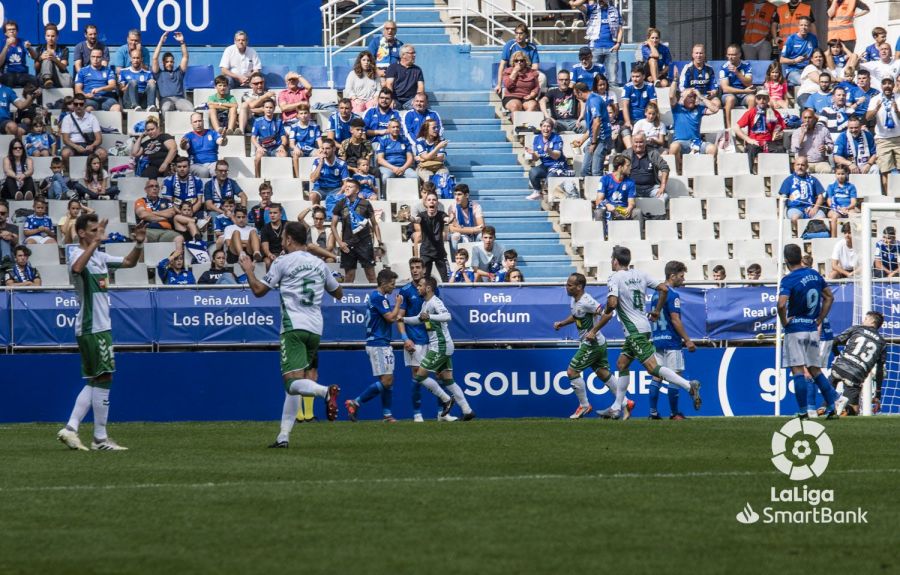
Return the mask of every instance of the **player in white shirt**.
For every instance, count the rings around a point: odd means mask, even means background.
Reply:
[[[307,252],[307,228],[302,222],[289,222],[284,225],[282,246],[285,253],[275,259],[265,276],[260,280],[254,276],[254,263],[246,253],[241,254],[240,264],[247,276],[249,287],[257,297],[262,297],[271,289],[279,289],[282,312],[282,324],[280,341],[282,378],[286,392],[282,415],[280,432],[271,448],[287,448],[300,402],[300,396],[320,397],[326,399],[328,420],[336,420],[339,389],[338,385],[322,386],[317,383],[318,349],[323,327],[321,304],[325,291],[337,299],[342,299],[342,289],[323,261]]]
[[[571,314],[564,320],[555,322],[553,326],[555,330],[574,323],[577,327],[579,338],[581,342],[567,369],[567,375],[580,405],[569,419],[577,419],[582,418],[594,411],[587,397],[586,386],[581,373],[589,367],[610,389],[615,396],[616,390],[612,375],[609,370],[606,341],[600,333],[590,340],[584,338],[594,325],[595,317],[600,314],[602,307],[591,295],[585,292],[586,280],[584,274],[574,273],[569,276],[566,283],[566,292],[572,298],[570,304]]]
[[[109,397],[115,365],[111,331],[110,300],[107,291],[110,269],[134,267],[140,258],[147,229],[142,225],[136,226],[133,235],[136,245],[125,258],[111,256],[98,250],[106,234],[107,219],[99,220],[95,213],[80,215],[74,224],[79,243],[66,245],[66,259],[80,306],[75,323],[75,331],[82,362],[82,376],[89,381],[82,389],[78,396],[70,418],[65,427],[58,432],[57,438],[71,449],[87,450],[78,436],[79,425],[89,410],[93,409],[94,428],[91,450],[127,450],[108,437],[106,429],[109,410]]]
[[[476,418],[462,390],[453,379],[452,355],[454,351],[454,345],[449,330],[451,315],[444,304],[435,294],[437,282],[434,277],[429,276],[419,279],[417,289],[424,300],[419,316],[402,317],[402,321],[409,325],[424,325],[429,337],[428,350],[414,374],[414,380],[420,383],[426,379],[429,372],[434,372],[439,378],[442,386],[450,392],[454,401],[462,408],[464,422]],[[449,402],[442,407],[442,416],[446,416],[453,402]]]
[[[700,382],[696,380],[688,381],[669,368],[659,366],[655,358],[656,351],[652,342],[650,320],[657,321],[666,302],[668,291],[666,283],[653,279],[645,273],[635,269],[629,269],[631,254],[627,247],[615,246],[612,253],[612,272],[608,281],[608,300],[600,320],[586,335],[586,339],[594,339],[599,330],[611,320],[615,310],[626,336],[625,343],[617,361],[619,376],[615,403],[600,416],[617,417],[624,407],[623,419],[628,419],[634,401],[625,399],[629,381],[629,365],[637,358],[651,374],[688,391],[693,399],[695,409],[699,409],[701,404],[699,392]],[[648,313],[645,309],[646,287],[659,291],[657,306]]]

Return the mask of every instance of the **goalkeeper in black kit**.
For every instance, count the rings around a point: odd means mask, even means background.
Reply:
[[[876,368],[874,383],[875,389],[873,401],[873,412],[877,412],[877,406],[880,399],[880,390],[884,375],[886,356],[886,342],[879,332],[884,320],[883,314],[871,310],[866,315],[862,324],[850,328],[834,338],[833,351],[836,358],[832,364],[831,383],[836,386],[839,381],[843,381],[844,385],[843,394],[836,403],[836,410],[840,415],[845,407],[847,415],[859,415],[859,398],[862,385],[872,369]],[[839,356],[839,346],[845,347]]]

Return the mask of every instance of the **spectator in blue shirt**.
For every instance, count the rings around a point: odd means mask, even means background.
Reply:
[[[692,48],[692,59],[691,64],[685,67],[681,72],[680,79],[677,83],[681,92],[683,92],[689,88],[695,89],[703,96],[710,99],[717,98],[718,90],[717,74],[712,67],[707,64],[707,59],[705,53],[705,46],[702,44],[695,44]],[[677,69],[675,73],[677,76]]]
[[[393,100],[393,91],[387,88],[382,88],[378,97],[378,102],[376,106],[367,110],[363,118],[366,125],[366,136],[371,139],[388,134],[387,128],[389,121],[394,120],[400,121],[400,114],[392,108]]]
[[[313,204],[319,204],[324,197],[325,201],[326,216],[330,219],[334,207],[341,195],[341,188],[344,181],[350,178],[349,171],[345,162],[336,156],[336,143],[329,138],[323,138],[318,157],[314,160],[310,180],[312,187],[309,197]]]
[[[594,57],[598,64],[603,64],[609,74],[609,82],[617,85],[618,73],[618,53],[623,41],[624,28],[620,12],[613,2],[606,0],[572,0],[570,4],[571,8],[583,11],[587,25],[585,35],[588,42],[588,47],[592,49]]]
[[[820,181],[808,173],[808,159],[804,156],[798,155],[794,158],[793,167],[793,173],[784,180],[778,193],[786,198],[786,217],[795,222],[801,219],[825,219],[825,214],[822,208],[824,204],[824,189]]]
[[[267,100],[263,105],[264,115],[254,121],[251,140],[255,150],[255,169],[256,177],[261,177],[261,162],[263,157],[287,157],[287,139],[282,120],[274,115],[275,107],[275,101]]]
[[[351,136],[351,130],[350,121],[360,116],[352,112],[352,101],[348,98],[341,98],[338,103],[338,111],[330,116],[328,128],[323,135],[333,140],[339,144]]]
[[[846,166],[850,173],[857,174],[876,173],[876,167],[877,157],[875,141],[871,132],[862,130],[862,120],[857,116],[851,116],[847,124],[847,130],[839,135],[835,141],[834,154],[833,158],[836,169],[840,166]]]
[[[875,249],[875,256],[873,273],[873,277],[878,278],[890,278],[900,274],[900,245],[896,240],[896,232],[893,226],[884,227],[882,239],[876,242]]]
[[[596,76],[601,74],[606,76],[606,70],[604,66],[593,62],[593,53],[590,48],[584,46],[579,49],[578,57],[580,63],[573,65],[571,72],[571,79],[572,85],[581,82],[588,86],[592,86]]]
[[[636,189],[634,181],[630,178],[631,168],[631,162],[623,155],[616,155],[611,162],[611,172],[604,175],[600,181],[594,208],[595,219],[612,220],[635,220],[642,221],[642,211],[636,207]]]
[[[76,77],[74,90],[75,94],[83,94],[86,99],[85,103],[87,111],[101,110],[114,111],[121,111],[121,107],[116,98],[116,82],[115,75],[110,68],[102,65],[103,52],[99,47],[91,50],[89,66],[81,68]]]
[[[173,54],[167,51],[162,54],[162,68],[160,68],[159,55],[166,40],[168,33],[164,31],[154,51],[151,62],[151,69],[157,82],[161,111],[193,111],[194,107],[191,101],[186,98],[184,83],[184,77],[189,64],[188,50],[183,35],[179,32],[174,33],[174,38],[181,46],[181,59],[179,65],[175,67],[175,58]]]
[[[530,169],[529,176],[532,192],[528,199],[533,200],[540,199],[544,180],[549,176],[574,177],[574,172],[569,167],[563,149],[563,142],[560,136],[554,133],[554,123],[552,119],[546,118],[540,122],[540,133],[534,136],[532,147],[525,147],[525,151],[536,164]]]
[[[428,95],[424,92],[418,92],[412,100],[412,109],[407,112],[403,117],[403,131],[405,136],[411,143],[415,142],[422,126],[426,120],[433,120],[437,123],[439,134],[443,138],[444,128],[438,113],[428,107]]]
[[[191,123],[193,130],[184,136],[180,142],[181,149],[186,151],[191,162],[190,172],[195,176],[202,178],[212,178],[215,174],[215,169],[218,158],[219,145],[227,145],[227,137],[213,130],[204,128],[204,118],[202,113],[194,112],[191,116]]]
[[[642,58],[647,66],[648,76],[651,83],[655,86],[664,87],[669,86],[669,77],[673,60],[671,53],[668,47],[661,43],[661,32],[656,28],[648,28],[647,39],[641,46],[641,52]]]
[[[526,54],[531,64],[532,69],[539,70],[540,59],[537,46],[528,40],[530,34],[527,25],[519,23],[514,30],[514,39],[507,41],[504,45],[501,55],[497,76],[497,84],[495,90],[498,95],[502,95],[502,87],[504,70],[511,65],[511,56],[518,52],[522,52]]]
[[[415,178],[417,173],[413,170],[414,158],[412,145],[401,135],[400,120],[392,119],[388,124],[388,134],[379,138],[380,148],[376,155],[376,160],[382,179],[382,189],[387,191],[387,179],[402,177]]]
[[[4,26],[5,36],[3,45],[0,51],[0,83],[15,88],[21,88],[28,84],[37,85],[37,79],[28,72],[27,57],[29,53],[30,43],[25,41],[18,37],[18,24],[12,20],[7,20]]]
[[[185,259],[183,249],[180,251],[174,251],[170,255],[159,262],[157,266],[157,277],[160,283],[167,285],[192,285],[197,283],[190,268],[185,268]]]
[[[815,35],[810,32],[811,20],[807,17],[800,17],[798,25],[798,32],[788,37],[781,51],[780,61],[784,68],[789,86],[799,86],[803,69],[809,64],[809,59],[812,53],[818,46],[818,41]]]
[[[291,126],[286,128],[290,153],[293,160],[295,173],[299,173],[299,158],[312,156],[320,146],[322,139],[322,134],[318,124],[310,121],[310,112],[308,103],[302,101],[297,108],[297,121]]]
[[[34,95],[30,95],[27,99],[23,98],[19,98],[15,91],[10,87],[0,84],[0,133],[16,136],[24,136],[26,130],[20,127],[13,119],[12,109],[21,110],[31,106]]]
[[[139,29],[131,29],[128,33],[126,43],[118,48],[112,56],[110,63],[110,67],[114,69],[117,73],[123,69],[128,67],[131,62],[131,55],[134,50],[140,50],[141,54],[142,62],[150,62],[151,55],[148,49],[142,45],[141,37],[141,33]]]
[[[151,112],[159,111],[156,104],[157,94],[157,83],[152,73],[145,65],[141,55],[141,50],[136,49],[130,53],[130,67],[120,69],[118,76],[119,88],[123,95],[123,108],[139,111],[145,108]]]
[[[638,64],[631,69],[631,82],[624,87],[623,95],[620,99],[623,118],[623,125],[620,132],[626,148],[630,148],[633,125],[638,121],[644,118],[644,110],[649,102],[657,103],[657,96],[655,88],[645,81],[646,71],[643,65]],[[677,79],[677,68],[675,71]],[[676,90],[672,90],[673,95]]]
[[[682,95],[681,102],[678,103],[675,89],[670,91],[673,120],[673,132],[672,141],[669,148],[669,153],[675,155],[679,173],[681,169],[683,155],[690,153],[703,153],[715,156],[717,152],[716,145],[704,141],[701,132],[702,116],[715,113],[719,112],[719,101],[715,99],[708,99],[704,97],[695,89],[687,89]]]
[[[246,209],[248,197],[237,182],[229,177],[229,166],[227,161],[223,159],[215,162],[215,176],[204,184],[203,193],[205,201],[205,207],[208,212],[218,214],[223,214],[226,200],[231,199],[233,205],[237,200]]]
[[[861,58],[861,62],[870,62],[879,60],[879,46],[887,40],[887,32],[885,28],[879,26],[873,28],[871,32],[874,42],[867,47],[862,54]],[[898,47],[900,47],[900,42],[898,42]]]
[[[738,106],[749,108],[755,107],[754,86],[750,63],[741,60],[741,47],[736,44],[730,44],[725,52],[727,60],[719,70],[719,84],[723,92],[724,112],[726,129],[731,126],[731,110]]]
[[[597,175],[602,175],[604,161],[607,154],[612,148],[611,128],[609,114],[606,103],[601,96],[592,92],[584,83],[577,83],[574,88],[575,96],[584,106],[585,135],[572,141],[572,148],[580,148],[588,141],[582,172],[582,176]]]
[[[397,28],[396,22],[389,20],[383,24],[383,34],[379,35],[373,35],[367,46],[367,50],[375,56],[375,62],[378,69],[379,75],[383,77],[386,69],[390,64],[399,63],[400,59],[400,49],[404,43],[396,38]]]

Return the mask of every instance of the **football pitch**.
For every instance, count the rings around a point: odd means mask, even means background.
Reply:
[[[810,572],[888,573],[900,571],[900,561],[893,555],[900,504],[895,492],[900,478],[900,418],[876,417],[823,422],[835,449],[823,476],[796,483],[777,471],[771,462],[773,434],[788,420],[781,418],[697,418],[684,421],[522,420],[479,420],[463,423],[310,423],[295,426],[290,450],[265,449],[277,431],[276,421],[157,424],[110,424],[111,437],[132,449],[127,452],[71,452],[55,440],[58,424],[0,425],[0,573],[93,574],[159,573],[583,573],[758,573],[797,568]],[[800,512],[814,508],[809,502],[771,502],[771,493],[805,486],[812,490],[833,490],[833,502],[819,503],[837,510],[865,509],[867,524],[766,524],[763,508]],[[748,503],[761,520],[744,525],[735,517]],[[80,434],[89,441],[90,424]]]

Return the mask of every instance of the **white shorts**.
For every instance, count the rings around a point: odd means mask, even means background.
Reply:
[[[783,359],[784,367],[812,366],[817,367],[820,361],[819,338],[818,332],[798,332],[794,333],[785,333],[783,343]]]
[[[385,375],[389,375],[393,374],[394,368],[394,355],[391,347],[374,347],[366,346],[366,351],[369,358],[373,376],[378,377]]]
[[[831,354],[833,340],[820,340],[818,346],[819,353],[818,357],[818,361],[815,365],[820,368],[824,369],[829,367],[829,361]]]
[[[655,358],[659,366],[668,368],[678,373],[684,371],[684,358],[683,351],[679,349],[670,349],[668,350],[657,350],[655,354]]]
[[[44,244],[52,239],[54,239],[49,236],[44,236],[37,235],[26,238],[26,242],[33,242],[39,244]]]
[[[404,363],[406,367],[418,367],[425,355],[428,349],[428,344],[414,344],[414,349],[411,353],[404,348]]]

